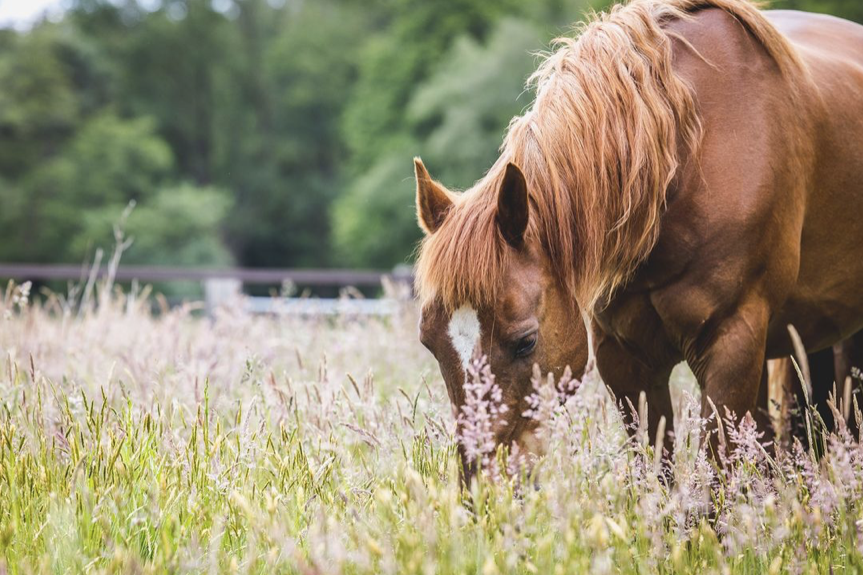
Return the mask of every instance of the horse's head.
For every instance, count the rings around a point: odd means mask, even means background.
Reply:
[[[494,429],[496,443],[508,446],[515,442],[521,451],[537,453],[539,447],[534,440],[536,421],[522,415],[528,408],[527,397],[533,393],[531,379],[534,364],[538,365],[543,374],[550,372],[559,378],[568,366],[580,377],[587,359],[587,338],[584,324],[577,306],[557,279],[539,240],[529,230],[531,201],[526,181],[518,167],[509,163],[495,182],[496,201],[484,217],[481,207],[464,201],[430,178],[422,163],[416,160],[418,220],[427,235],[420,259],[420,282],[444,283],[452,289],[442,286],[419,286],[421,294],[425,291],[420,329],[420,340],[437,358],[455,414],[459,414],[466,401],[464,385],[471,360],[480,355],[486,356],[508,410]],[[480,249],[474,242],[495,241],[499,252]],[[466,479],[471,475],[475,462],[464,460]],[[473,238],[465,236],[467,228],[477,230]],[[482,228],[491,228],[486,237],[482,238]],[[484,289],[492,293],[475,293]],[[459,274],[472,277],[452,277]]]

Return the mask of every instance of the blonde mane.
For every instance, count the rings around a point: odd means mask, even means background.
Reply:
[[[438,297],[450,310],[466,302],[479,306],[492,303],[511,254],[496,226],[497,194],[506,163],[513,162],[523,170],[531,193],[531,216],[525,239],[539,241],[560,281],[583,309],[590,311],[610,297],[648,256],[657,240],[668,188],[680,165],[679,148],[695,153],[702,131],[691,88],[673,71],[671,36],[661,25],[673,19],[686,19],[699,8],[718,7],[733,15],[764,46],[784,74],[803,69],[793,48],[752,4],[744,0],[636,0],[592,17],[574,38],[556,39],[557,49],[545,59],[528,83],[536,88],[537,97],[529,112],[512,120],[498,161],[474,188],[453,198],[455,203],[440,228],[422,241],[417,264],[417,289],[423,305]]]

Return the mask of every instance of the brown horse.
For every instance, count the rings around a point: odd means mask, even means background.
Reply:
[[[824,349],[863,329],[863,260],[855,253],[863,228],[863,27],[833,17],[788,11],[762,12],[743,0],[636,0],[592,19],[575,39],[563,39],[533,77],[538,93],[532,109],[511,123],[499,160],[471,190],[455,195],[431,179],[420,161],[416,162],[418,217],[426,233],[419,255],[417,285],[423,308],[421,339],[438,359],[454,407],[464,402],[465,367],[473,353],[487,354],[513,416],[496,430],[499,443],[525,442],[531,427],[521,415],[532,365],[560,374],[566,364],[581,372],[587,358],[588,339],[579,307],[586,312],[599,374],[616,397],[634,402],[643,391],[649,400],[649,425],[655,431],[662,416],[673,429],[668,380],[673,365],[687,360],[702,390],[704,416],[726,407],[738,415],[767,412],[766,360],[792,353],[786,325],[795,324],[809,351]]]

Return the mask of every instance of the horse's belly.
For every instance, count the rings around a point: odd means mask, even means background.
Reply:
[[[863,305],[849,305],[844,301],[830,301],[810,299],[794,299],[786,304],[780,312],[775,315],[770,324],[768,333],[767,354],[770,359],[789,355],[794,351],[788,329],[789,324],[797,331],[806,349],[811,352],[829,347],[847,338],[863,329]]]
[[[822,226],[824,233],[801,243],[800,268],[796,282],[781,308],[775,311],[769,327],[767,352],[770,358],[791,353],[791,342],[788,336],[788,325],[794,325],[808,351],[815,351],[831,346],[863,329],[863,259],[858,251],[863,239],[863,225],[857,224],[849,227],[832,229],[827,225]],[[861,205],[857,213],[863,213]]]
[[[768,353],[771,357],[785,355],[791,351],[787,328],[789,324],[795,327],[808,351],[815,351],[831,346],[863,329],[863,258],[860,253],[860,246],[863,242],[863,221],[856,217],[848,218],[848,213],[863,214],[863,174],[860,174],[859,192],[853,195],[844,190],[821,190],[816,192],[826,197],[833,195],[832,201],[820,201],[817,210],[808,208],[800,249],[799,271],[787,297],[779,309],[775,310],[768,332]]]

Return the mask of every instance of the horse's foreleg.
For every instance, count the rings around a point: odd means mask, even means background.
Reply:
[[[605,384],[619,402],[622,402],[624,420],[630,433],[635,432],[633,411],[628,404],[637,410],[639,406],[639,396],[643,391],[646,396],[648,417],[647,428],[651,444],[656,441],[661,419],[665,418],[663,444],[669,455],[673,449],[672,433],[674,424],[672,404],[668,385],[673,363],[659,368],[648,365],[630,353],[611,337],[598,332],[595,336],[595,347],[597,366]]]
[[[687,360],[697,379],[702,391],[702,417],[712,417],[714,413],[725,421],[727,410],[736,418],[735,424],[748,413],[761,423],[759,431],[766,433],[763,441],[772,441],[772,426],[766,423],[758,408],[760,397],[766,409],[766,388],[762,395],[761,388],[767,386],[765,354],[769,309],[764,302],[754,299],[737,308],[732,314],[691,340],[686,351]],[[718,433],[711,433],[710,440],[714,455],[722,441]],[[717,427],[714,421],[713,430]]]

